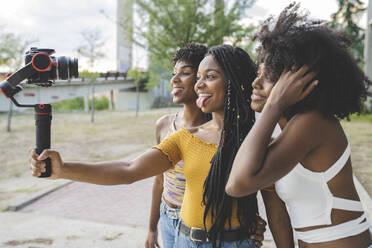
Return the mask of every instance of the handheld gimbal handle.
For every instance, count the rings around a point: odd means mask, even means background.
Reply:
[[[52,112],[52,108],[50,104],[39,104],[35,105],[35,114],[36,136],[36,153],[41,154],[44,149],[48,149],[50,148],[51,140],[51,128]],[[44,160],[46,164],[46,172],[42,173],[39,177],[50,177],[51,175],[51,163],[50,158],[46,158],[48,159]]]

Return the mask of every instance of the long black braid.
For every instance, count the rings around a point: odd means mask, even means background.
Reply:
[[[237,216],[242,228],[254,230],[256,226],[256,222],[258,211],[256,194],[240,198],[234,198],[225,194],[225,188],[231,169],[234,158],[242,142],[254,124],[255,118],[255,112],[250,108],[252,88],[252,82],[256,78],[257,72],[256,66],[245,51],[240,48],[227,45],[221,45],[209,49],[207,56],[211,54],[224,73],[227,80],[226,93],[224,111],[224,119],[220,142],[216,153],[211,160],[211,168],[204,184],[203,203],[205,205],[204,220],[204,226],[206,230],[206,219],[210,212],[212,224],[208,231],[208,235],[214,247],[217,247],[218,243],[225,228],[226,221],[231,229],[231,222],[233,202],[237,200]]]

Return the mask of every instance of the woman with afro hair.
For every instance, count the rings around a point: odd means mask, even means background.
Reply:
[[[366,248],[372,244],[371,236],[369,231],[370,225],[367,220],[354,185],[350,155],[350,146],[339,120],[361,111],[363,102],[368,94],[368,88],[371,84],[348,51],[349,39],[344,33],[328,28],[324,22],[311,20],[308,16],[299,10],[299,5],[293,2],[275,19],[271,17],[264,22],[261,29],[255,37],[260,43],[258,50],[259,74],[252,85],[253,89],[251,107],[261,114],[242,144],[235,158],[230,176],[226,188],[228,194],[237,197],[249,195],[269,185],[275,184],[275,192],[285,204],[291,221],[301,248]],[[282,129],[281,134],[274,140],[270,141],[271,134],[278,121]],[[269,214],[269,226],[276,224],[274,214]],[[271,218],[275,223],[270,223]]]

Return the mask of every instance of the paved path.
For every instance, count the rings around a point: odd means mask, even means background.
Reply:
[[[11,235],[13,239],[5,239],[0,236],[0,241],[8,247],[13,247],[12,244],[21,244],[25,247],[95,247],[143,247],[146,234],[151,198],[152,178],[129,185],[113,186],[102,186],[83,183],[73,183],[45,196],[15,213],[8,213],[8,218],[14,218],[13,214],[20,214],[14,222],[20,221],[21,225],[12,228],[27,229],[28,222],[30,230],[17,237]],[[264,247],[270,248],[274,246],[271,240],[271,235],[267,233]],[[38,246],[27,246],[34,243]]]
[[[151,198],[152,178],[129,185],[109,186],[94,185],[76,182],[68,185],[44,197],[20,210],[22,212],[41,212],[46,214],[74,219],[84,220],[125,226],[146,228],[147,227]]]
[[[143,247],[147,232],[149,212],[151,201],[152,177],[129,185],[113,186],[102,186],[83,183],[72,183],[41,198],[17,212],[0,212],[0,247],[33,248],[62,248],[66,247],[73,248],[122,248]],[[265,234],[264,248],[275,248],[269,229]],[[364,204],[369,207],[371,199],[361,191],[362,186],[357,183],[357,188]],[[264,207],[259,196],[259,206],[260,214],[265,219]]]
[[[52,248],[73,247],[95,247],[99,248],[106,247],[112,248],[127,247],[143,247],[147,232],[153,179],[149,178],[129,185],[111,186],[103,186],[74,182],[41,198],[17,212],[6,212],[0,213],[0,247],[18,247],[37,248],[48,247]],[[275,247],[271,239],[271,235],[268,230],[265,234],[266,239],[264,247],[270,248]],[[124,160],[130,160],[139,155],[135,153]],[[259,209],[263,212],[263,203]],[[9,227],[4,228],[8,223]]]
[[[129,185],[111,186],[103,186],[74,182],[41,198],[17,212],[0,212],[0,247],[33,248],[86,248],[130,248],[143,247],[147,232],[153,178],[149,178]],[[269,248],[275,247],[271,239],[271,234],[267,230],[265,237],[264,247]],[[134,158],[137,154],[127,158],[127,160]],[[259,209],[263,212],[263,203]]]
[[[136,236],[130,237],[130,230],[110,234],[114,240],[122,240],[123,247],[129,247],[128,238],[136,245],[132,247],[142,247],[146,234],[151,198],[152,179],[147,179],[130,185],[112,186],[102,186],[83,183],[73,183],[50,194],[18,211],[24,213],[67,218],[67,220],[77,220],[101,223],[128,227],[136,230]],[[266,239],[270,238],[264,247],[275,247],[270,244],[271,235],[266,233]],[[66,238],[71,244],[71,233],[66,233]],[[104,239],[106,235],[103,233],[95,238]],[[77,234],[74,240],[79,240],[79,234]],[[74,223],[75,226],[82,223]]]
[[[147,179],[130,185],[122,186],[100,186],[81,183],[73,183],[42,198],[18,212],[0,212],[0,248],[67,248],[139,248],[144,246],[144,240],[146,236],[151,194],[152,179]],[[364,206],[372,206],[370,198],[360,190],[361,185],[356,184]],[[264,248],[276,248],[268,231],[265,234]],[[264,218],[263,203],[259,201],[260,212]]]

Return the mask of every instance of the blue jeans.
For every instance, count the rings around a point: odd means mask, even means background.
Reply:
[[[177,230],[175,242],[175,246],[173,247],[180,248],[213,248],[212,243],[208,242],[204,242],[192,241],[189,237],[182,233]],[[222,242],[221,246],[219,247],[224,248],[258,248],[251,239],[247,239],[245,240],[229,242]]]
[[[171,210],[173,212],[177,212],[179,217],[179,215],[180,209],[175,209],[170,207],[162,200],[160,208],[160,229],[163,242],[163,248],[174,248],[175,242],[175,237],[177,226],[178,226],[179,218],[176,218],[176,216],[168,216],[167,211]]]

